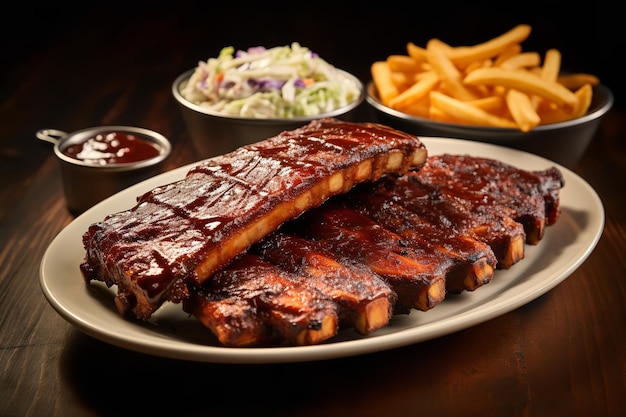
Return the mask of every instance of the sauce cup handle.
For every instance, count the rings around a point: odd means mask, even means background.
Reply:
[[[36,132],[36,137],[41,140],[51,143],[56,144],[60,140],[69,135],[67,132],[55,129],[41,129]]]

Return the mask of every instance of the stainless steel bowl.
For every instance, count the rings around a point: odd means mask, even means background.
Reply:
[[[72,214],[78,215],[97,203],[114,194],[138,182],[160,173],[164,162],[171,152],[171,145],[168,139],[156,132],[144,128],[124,126],[98,126],[69,133],[55,129],[42,129],[36,132],[36,138],[54,144],[54,152],[60,165],[67,207]],[[151,142],[157,146],[160,152],[157,156],[136,162],[100,165],[96,165],[68,156],[63,152],[71,145],[80,144],[97,135],[111,132],[119,132],[131,134]]]
[[[193,103],[184,98],[180,92],[195,70],[191,69],[177,77],[172,85],[172,93],[181,111],[193,144],[200,158],[205,158],[229,152],[239,147],[271,137],[287,130],[292,130],[307,124],[311,121],[325,117],[334,117],[348,121],[352,121],[353,111],[364,101],[365,95],[363,85],[360,80],[345,71],[341,71],[345,76],[351,78],[359,86],[361,93],[358,98],[346,106],[333,111],[314,116],[287,118],[279,118],[261,119],[231,116],[218,113]]]
[[[612,106],[614,101],[613,95],[609,89],[603,85],[598,85],[593,88],[593,99],[589,111],[585,116],[568,121],[551,124],[541,125],[526,133],[516,129],[463,125],[435,121],[410,115],[390,108],[382,104],[374,85],[371,81],[367,86],[367,95],[366,100],[376,111],[378,121],[407,132],[422,136],[457,138],[500,145],[526,151],[549,159],[571,169],[578,162],[590,144],[603,117]]]

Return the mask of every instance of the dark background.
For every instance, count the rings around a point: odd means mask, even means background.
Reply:
[[[317,52],[329,62],[354,73],[365,81],[369,78],[369,65],[375,60],[385,59],[388,54],[406,53],[405,44],[410,41],[422,46],[433,36],[453,45],[469,45],[485,41],[521,23],[532,24],[533,31],[523,47],[543,53],[549,47],[559,48],[563,55],[563,70],[595,73],[616,95],[616,101],[621,104],[624,86],[621,58],[624,53],[624,20],[614,6],[610,7],[602,2],[592,2],[585,6],[571,2],[504,1],[496,2],[415,2],[381,1],[376,3],[327,1],[255,3],[196,1],[183,0],[175,2],[144,3],[113,1],[74,6],[15,4],[13,13],[3,13],[0,42],[2,71],[0,93],[7,95],[18,86],[22,71],[40,71],[54,83],[54,72],[60,70],[74,72],[83,89],[106,78],[109,72],[127,71],[129,84],[136,77],[166,77],[164,85],[169,84],[178,73],[195,66],[197,62],[216,55],[223,46],[232,45],[238,48],[260,45],[271,47],[297,41]],[[145,49],[136,51],[137,61],[118,61],[121,51],[107,50],[107,41],[114,37],[135,36],[138,31],[145,39]],[[66,45],[61,68],[43,68],[37,65],[38,56],[60,42]],[[97,34],[93,43],[66,35],[76,26]],[[151,39],[157,31],[168,31],[171,42],[155,44]],[[100,66],[86,68],[82,63],[94,55],[101,55]],[[336,41],[331,44],[320,39],[328,39],[329,32]],[[41,91],[42,99],[46,99],[47,91]],[[71,89],[66,97],[71,100]]]

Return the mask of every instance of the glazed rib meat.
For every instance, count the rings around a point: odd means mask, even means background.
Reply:
[[[197,287],[244,252],[253,244],[277,229],[281,224],[322,203],[330,197],[350,190],[355,184],[378,179],[385,174],[402,174],[422,166],[426,158],[426,149],[417,137],[382,125],[367,123],[350,123],[332,119],[322,119],[300,128],[204,161],[189,171],[185,179],[153,189],[140,197],[133,208],[107,216],[103,221],[92,224],[82,237],[86,255],[81,268],[86,281],[99,280],[110,286],[117,285],[116,307],[121,314],[146,319],[166,301],[178,303],[187,298],[190,286]]]
[[[219,341],[226,346],[260,346],[270,344],[288,344],[305,345],[317,343],[335,335],[339,326],[346,328],[352,327],[361,334],[367,334],[388,324],[393,312],[396,296],[383,280],[362,265],[343,262],[328,252],[315,242],[284,233],[277,232],[268,236],[244,255],[216,274],[201,287],[191,289],[191,296],[183,301],[183,309],[194,316],[215,334]]]
[[[494,159],[460,155],[443,154],[431,157],[416,177],[423,184],[435,188],[441,193],[466,204],[471,211],[482,212],[499,212],[507,215],[523,225],[526,235],[526,241],[530,244],[537,244],[543,236],[545,227],[556,222],[560,215],[559,192],[564,185],[563,175],[555,166],[543,171],[529,171],[517,168]]]
[[[252,250],[268,261],[287,271],[304,275],[309,285],[315,288],[337,304],[340,323],[343,328],[352,327],[361,334],[367,334],[388,324],[393,312],[397,296],[381,278],[364,265],[347,260],[328,251],[326,247],[318,242],[290,234],[278,232],[265,238]]]
[[[467,290],[473,290],[491,281],[493,277],[497,262],[492,250],[488,245],[475,239],[471,236],[459,234],[449,227],[442,227],[411,211],[387,198],[381,196],[363,192],[358,192],[345,197],[342,202],[347,206],[370,218],[384,227],[401,236],[411,247],[415,247],[426,253],[438,253],[445,257],[451,264],[445,269],[446,292],[455,293]]]
[[[221,343],[227,346],[246,346],[261,345],[270,343],[302,345],[316,344],[337,334],[338,326],[337,305],[324,294],[309,284],[308,278],[302,274],[288,272],[264,260],[259,255],[245,254],[207,281],[206,285],[191,292],[191,296],[183,301],[183,309],[198,318],[207,328],[211,329]]]
[[[525,232],[523,226],[499,210],[479,211],[471,211],[467,205],[434,187],[429,187],[420,182],[420,172],[408,174],[396,179],[382,179],[371,185],[363,185],[361,192],[383,197],[392,204],[398,204],[437,227],[445,226],[448,235],[470,236],[490,246],[497,260],[496,268],[507,269],[524,257]]]
[[[294,232],[305,238],[315,240],[330,251],[355,263],[361,263],[383,278],[397,294],[397,302],[394,313],[406,313],[413,308],[424,311],[431,309],[445,298],[445,271],[448,266],[448,259],[440,253],[423,251],[419,248],[409,247],[403,238],[397,234],[353,210],[327,203],[320,208],[307,212],[303,217],[288,225]]]

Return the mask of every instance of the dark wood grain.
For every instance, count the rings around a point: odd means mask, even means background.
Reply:
[[[573,13],[524,11],[515,16],[503,9],[459,10],[448,16],[438,9],[439,19],[411,17],[390,8],[350,15],[350,8],[329,15],[312,4],[310,10],[280,9],[241,9],[187,1],[130,10],[118,1],[109,8],[91,6],[72,11],[21,6],[22,12],[2,27],[0,94],[0,416],[89,416],[120,415],[396,416],[622,416],[626,415],[626,246],[624,182],[626,175],[626,108],[619,93],[623,87],[605,55],[606,43],[594,47],[596,38],[619,30],[603,27],[602,22],[615,22],[610,11],[592,15],[585,37],[572,28],[585,18]],[[537,28],[537,44],[563,48],[570,65],[601,75],[616,93],[616,105],[606,117],[585,157],[574,169],[600,194],[607,215],[602,238],[587,260],[559,286],[517,310],[471,328],[425,342],[378,353],[326,361],[271,365],[235,365],[200,363],[160,358],[122,349],[87,336],[63,320],[47,302],[39,286],[39,262],[52,239],[74,219],[66,209],[60,175],[50,144],[35,140],[36,129],[55,128],[70,131],[101,124],[129,124],[157,130],[170,138],[175,146],[166,170],[197,160],[170,91],[171,82],[180,73],[232,43],[238,46],[287,44],[295,40],[312,47],[329,60],[367,80],[370,63],[391,53],[402,53],[408,39],[420,44],[430,37],[474,43],[500,33],[523,20]],[[373,117],[365,106],[361,118]],[[475,26],[473,35],[462,35]]]

